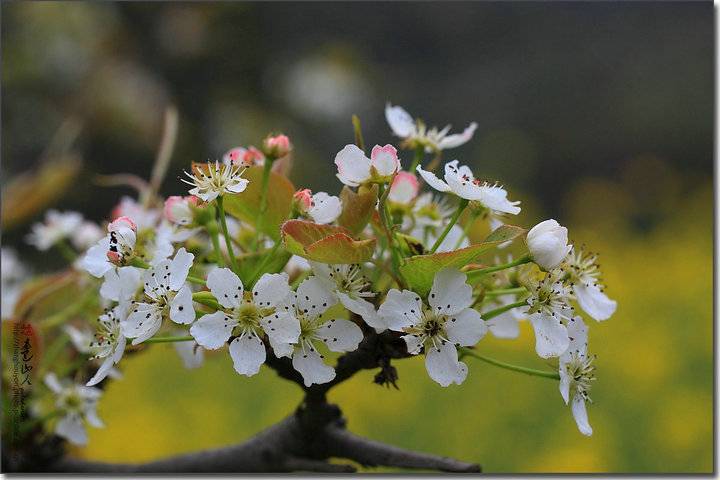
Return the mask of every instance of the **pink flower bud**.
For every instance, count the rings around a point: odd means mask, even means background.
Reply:
[[[117,232],[123,229],[130,229],[134,232],[137,232],[137,226],[129,217],[125,216],[121,216],[112,221],[108,226],[108,232]]]
[[[193,211],[191,207],[198,205],[199,199],[194,196],[187,196],[183,197],[179,196],[171,196],[166,199],[164,206],[164,214],[166,219],[175,224],[185,225],[193,222]]]
[[[371,165],[379,176],[384,177],[390,176],[400,169],[400,161],[398,157],[396,148],[389,144],[382,147],[378,145],[374,146],[371,152]]]
[[[400,171],[395,177],[388,195],[389,200],[397,204],[408,205],[417,197],[420,186],[416,176],[409,172]]]
[[[312,204],[312,191],[309,189],[304,189],[296,192],[293,197],[296,207],[301,213],[305,213],[311,208]]]
[[[291,144],[289,138],[285,135],[278,135],[276,136],[270,136],[265,139],[263,143],[263,149],[266,155],[274,159],[281,158],[287,155],[291,149]]]
[[[262,152],[255,147],[249,146],[248,148],[240,147],[235,147],[224,154],[223,159],[223,163],[230,165],[249,167],[255,165],[261,165],[264,163],[265,157]]]

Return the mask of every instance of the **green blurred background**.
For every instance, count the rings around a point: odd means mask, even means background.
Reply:
[[[400,391],[371,386],[373,371],[357,376],[330,394],[346,413],[352,431],[398,445],[478,462],[489,472],[710,472],[713,468],[713,215],[713,8],[711,3],[341,3],[104,4],[43,2],[2,4],[2,186],[22,172],[33,171],[60,125],[70,117],[83,125],[75,146],[84,164],[72,187],[53,203],[59,209],[76,209],[97,220],[106,218],[124,189],[99,187],[93,175],[128,172],[148,177],[158,140],[163,109],[171,102],[180,110],[180,137],[163,193],[176,194],[185,190],[175,177],[189,162],[217,158],[232,146],[256,143],[270,130],[288,133],[296,145],[294,184],[338,192],[332,161],[336,152],[353,138],[349,115],[359,113],[369,143],[393,142],[382,113],[386,101],[400,104],[432,125],[480,123],[473,141],[447,154],[473,166],[481,177],[500,180],[525,207],[517,223],[527,226],[550,216],[569,226],[573,241],[599,251],[608,294],[619,302],[618,313],[608,322],[591,325],[591,348],[597,355],[598,376],[589,413],[595,432],[591,439],[579,435],[554,381],[507,372],[469,359],[470,375],[462,387],[443,389],[427,378],[421,358],[398,361]],[[99,410],[108,428],[91,431],[89,447],[73,452],[90,460],[135,461],[241,441],[292,411],[301,399],[300,390],[265,368],[251,380],[234,374],[227,351],[206,356],[205,367],[185,371],[172,346],[156,345],[145,353],[123,360],[124,380],[111,382]],[[533,352],[533,334],[525,323],[519,340],[483,339],[478,348],[486,355],[537,368],[545,365]],[[3,232],[3,245],[13,245],[38,272],[58,265],[22,244],[30,222],[42,215],[36,211]]]

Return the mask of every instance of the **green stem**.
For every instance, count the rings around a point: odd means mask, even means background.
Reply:
[[[238,267],[236,258],[234,254],[232,243],[227,226],[225,214],[223,204],[223,196],[218,196],[216,200],[218,208],[218,214],[220,218],[220,222],[228,253],[233,271],[236,272],[238,271]]]
[[[211,239],[217,258],[217,262],[220,267],[225,267],[225,260],[220,247],[217,223],[214,221],[207,223],[206,228]]]
[[[449,233],[451,229],[455,224],[469,203],[468,199],[461,199],[460,203],[458,206],[458,208],[452,217],[444,230],[441,235],[436,241],[432,247],[429,253],[435,253],[438,248]]]
[[[405,283],[400,270],[400,257],[392,230],[389,221],[389,213],[386,206],[386,201],[389,194],[390,188],[385,188],[385,184],[380,184],[379,187],[380,198],[379,205],[379,213],[381,221],[387,237],[388,247],[390,250],[395,280],[400,288],[405,288]],[[391,180],[390,185],[393,184]]]
[[[425,151],[424,146],[418,145],[415,149],[415,153],[413,161],[410,167],[409,172],[415,174],[417,166],[421,165],[423,160]]]
[[[510,268],[530,262],[531,258],[529,254],[526,255],[508,263],[485,268],[481,269],[472,270],[467,273],[469,280],[473,280],[478,278],[483,275]]]
[[[159,337],[155,337],[147,339],[142,343],[166,343],[179,342],[194,341],[194,337],[187,335],[189,336],[179,336]]]
[[[281,241],[277,240],[271,250],[261,259],[258,265],[251,278],[249,288],[253,286],[263,272],[264,267],[266,266],[268,262],[275,254],[280,247]]]
[[[365,150],[365,146],[362,131],[360,119],[357,115],[353,114],[352,117],[352,122],[354,130],[355,139],[355,143],[357,147],[364,151]]]
[[[260,206],[256,218],[255,227],[256,231],[255,240],[255,247],[258,247],[260,233],[262,229],[262,224],[267,208],[267,198],[269,181],[272,164],[267,158],[263,167],[263,172],[261,188]]]
[[[525,306],[527,305],[526,300],[516,302],[485,312],[481,314],[482,319],[486,321],[514,308]]]
[[[201,278],[196,277],[188,275],[186,278],[186,279],[188,282],[200,285],[205,285],[206,283],[206,281]]]
[[[505,369],[529,375],[559,380],[560,378],[558,373],[534,369],[511,364],[497,360],[478,354],[473,351],[466,348],[461,348],[460,355],[473,357],[492,365]]]
[[[478,217],[478,213],[473,212],[468,220],[464,226],[462,231],[462,235],[458,239],[454,247],[455,251],[459,248],[465,238],[469,238],[469,232],[470,228]]]
[[[528,290],[524,287],[518,287],[514,288],[498,289],[486,291],[485,294],[486,297],[491,296],[498,296],[514,294],[521,294],[526,292]]]

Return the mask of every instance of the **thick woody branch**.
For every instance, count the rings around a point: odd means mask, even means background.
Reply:
[[[342,473],[355,472],[355,467],[349,464],[330,463],[327,458],[347,459],[365,466],[383,466],[454,472],[480,472],[480,466],[448,458],[403,449],[360,437],[345,430],[339,409],[334,405],[322,404],[300,408],[297,412],[253,437],[242,444],[170,457],[166,459],[140,464],[120,464],[84,461],[65,457],[44,467],[35,466],[24,471],[42,471],[62,473],[275,473],[303,471],[309,472]]]
[[[326,431],[326,440],[328,444],[328,454],[334,457],[351,459],[364,466],[389,466],[393,467],[469,473],[474,472],[480,472],[481,468],[478,464],[468,463],[446,457],[408,450],[368,439],[358,436],[344,429],[328,427]]]

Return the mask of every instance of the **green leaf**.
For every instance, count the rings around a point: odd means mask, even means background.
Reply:
[[[287,178],[271,171],[269,179],[267,201],[267,209],[262,222],[262,231],[277,241],[280,237],[280,225],[290,216],[292,205],[292,200],[295,188]],[[250,180],[246,190],[238,194],[224,195],[224,208],[227,213],[254,226],[260,207],[263,167],[252,166],[246,169],[243,177]]]
[[[453,251],[424,255],[419,255],[409,258],[399,269],[408,283],[410,289],[424,297],[429,293],[436,273],[443,268],[448,267],[461,268],[476,261],[482,254],[504,242],[512,240],[525,233],[525,229],[516,226],[504,225],[494,231],[482,242],[468,247]]]
[[[370,220],[376,206],[378,197],[378,186],[375,184],[369,189],[361,187],[357,193],[348,187],[344,187],[340,194],[340,198],[342,202],[342,212],[338,220],[338,224],[347,229],[353,234],[356,235],[362,231]]]
[[[238,256],[238,260],[239,270],[238,274],[244,285],[248,285],[261,262],[272,250],[272,248],[259,252],[255,252]],[[283,248],[279,248],[272,254],[272,258],[267,260],[262,269],[262,273],[278,273],[282,271],[289,260],[292,254]]]
[[[364,262],[370,259],[374,252],[376,239],[354,240],[347,229],[328,225],[321,225],[302,220],[289,220],[281,226],[282,236],[286,249],[290,252],[308,259],[324,263],[335,264],[347,264]]]

